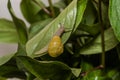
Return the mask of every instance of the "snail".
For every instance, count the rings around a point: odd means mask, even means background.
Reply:
[[[62,26],[61,26],[60,27],[53,37],[52,38],[48,46],[48,54],[52,57],[57,57],[62,54],[64,49],[63,50],[63,45],[60,37],[64,31],[64,27]]]
[[[64,50],[62,42],[60,37],[64,31],[65,31],[64,26],[63,27],[60,23],[60,27],[56,32],[48,44],[49,45],[47,45],[42,49],[36,52],[35,51],[35,56],[39,56],[37,55],[41,56],[44,55],[45,52],[49,52],[47,53],[52,57],[57,57],[62,54]],[[39,53],[44,53],[42,54]]]

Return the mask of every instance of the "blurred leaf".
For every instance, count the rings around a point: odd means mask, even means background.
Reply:
[[[75,25],[75,30],[77,28],[81,21],[85,10],[87,5],[88,0],[78,0],[77,5],[77,12]]]
[[[120,0],[110,0],[109,5],[109,17],[111,25],[118,40],[120,41],[120,6],[119,6],[120,4]]]
[[[79,53],[85,55],[94,54],[101,53],[102,49],[101,51],[101,35],[100,35],[98,36],[97,37],[97,38],[89,43],[90,44],[85,44],[87,45],[83,46],[83,48],[81,48]],[[112,29],[110,28],[106,30],[105,31],[105,35],[104,33],[105,37],[105,51],[107,51],[115,47],[119,42],[116,38]]]
[[[22,62],[23,66],[30,72],[34,75],[40,80],[50,79],[51,80],[70,80],[71,71],[69,67],[63,63],[62,62],[54,61],[37,61],[28,57],[22,56],[20,56],[16,58],[18,59],[18,60]]]
[[[6,78],[0,76],[0,80],[6,80]]]
[[[11,6],[10,0],[8,0],[8,8],[11,15],[14,23],[16,27],[18,34],[19,38],[18,36],[19,40],[19,43],[24,44],[22,45],[26,44],[27,38],[27,31],[25,23],[21,20],[16,17],[14,12]]]
[[[27,76],[26,80],[35,80],[36,77],[32,74],[30,72],[26,72],[26,78]]]
[[[92,69],[93,69],[93,68],[92,64],[91,64],[87,62],[83,61],[82,60],[81,65],[82,72],[88,71]]]
[[[83,77],[83,78],[79,80],[112,80],[112,79],[104,75],[101,74],[103,74],[101,70],[94,70],[89,72],[84,76]]]
[[[0,66],[0,74],[1,76],[5,76],[5,75],[10,73],[13,72],[17,71],[17,68],[13,66],[7,65],[8,66],[4,65],[2,66]]]
[[[17,43],[18,41],[18,37],[15,26],[13,22],[5,19],[0,19],[0,43]],[[14,36],[13,37],[13,35],[14,35]]]
[[[72,73],[77,77],[79,77],[81,72],[81,69],[79,68],[71,68]]]
[[[92,69],[93,69],[93,65],[89,63],[84,61],[84,63],[83,61],[81,65],[82,69],[83,72],[88,71]]]
[[[61,0],[53,4],[53,6],[59,8],[59,9],[63,9],[67,6],[66,5],[63,0]]]
[[[115,70],[110,70],[107,75],[109,75],[107,76],[113,79],[111,80],[119,80],[120,78],[120,74],[119,70],[115,69],[117,70],[113,69]]]
[[[87,3],[87,5],[84,13],[83,18],[81,22],[81,25],[80,23],[78,29],[79,27],[79,29],[87,32],[94,36],[95,35],[99,33],[100,32],[100,28],[99,23],[96,23],[97,15],[96,13],[98,12],[96,11],[94,6],[92,2],[89,0]],[[89,15],[88,16],[88,14],[89,14]]]
[[[94,6],[93,5],[92,1],[89,0],[87,4],[87,6],[85,10],[83,18],[81,23],[84,24],[89,25],[93,25],[94,24],[97,17],[97,14],[95,13],[97,13]],[[89,14],[89,15],[88,16],[88,14]]]
[[[73,0],[63,0],[61,1],[65,1],[63,2],[67,5],[71,3],[70,2]]]
[[[47,19],[42,21],[41,21],[31,24],[29,31],[29,39],[33,37],[40,31],[48,24],[54,19]]]
[[[6,64],[5,64],[1,66],[0,67],[0,76],[7,78],[14,77],[18,78],[16,77],[21,78],[25,78],[25,77],[24,73],[17,68],[17,65],[16,67],[14,62],[14,65],[9,63],[8,63]],[[0,78],[0,80],[1,80],[1,79]]]
[[[0,57],[0,66],[4,64],[12,58],[15,54],[16,53],[11,53],[1,56]]]
[[[80,24],[78,29],[81,30],[85,31],[94,36],[100,32],[100,25],[101,24],[97,23],[92,25]]]
[[[49,24],[36,35],[31,39],[27,42],[26,47],[26,49],[28,56],[34,57],[35,54],[40,54],[38,55],[42,54],[40,51],[40,50],[45,48],[46,47],[53,36],[59,28],[60,22],[65,28],[65,30],[68,29],[70,30],[73,29],[75,21],[76,15],[76,10],[77,0],[74,0],[59,16]],[[62,35],[62,42],[65,43],[69,37],[71,33],[71,31],[67,32]]]
[[[23,14],[23,15],[26,19],[27,21],[31,23],[41,20],[41,14],[40,16],[39,11],[43,8],[41,7],[45,7],[41,0],[26,0],[22,0],[21,5],[20,3],[21,10]],[[42,6],[37,5],[37,3],[40,4]],[[35,1],[37,2],[36,4]],[[43,15],[43,14],[42,13],[42,15]]]

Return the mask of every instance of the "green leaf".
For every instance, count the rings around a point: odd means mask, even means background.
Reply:
[[[77,12],[75,25],[75,30],[77,28],[81,21],[85,10],[87,5],[88,0],[78,0],[77,7]]]
[[[16,58],[21,62],[22,62],[22,63],[26,70],[27,70],[37,77],[39,80],[43,80],[47,79],[54,80],[70,80],[71,71],[69,67],[65,64],[61,62],[55,61],[38,61],[30,58],[26,56],[27,57],[23,56],[20,56]]]
[[[27,42],[26,47],[26,49],[28,56],[34,57],[35,54],[40,54],[38,55],[43,54],[39,51],[45,48],[49,43],[49,42],[53,36],[59,28],[60,22],[65,28],[65,30],[69,29],[70,30],[74,28],[75,21],[76,17],[76,11],[77,13],[76,9],[77,10],[76,8],[77,4],[77,0],[73,0],[75,1],[71,2],[71,4],[64,10],[63,11],[60,15],[49,24],[36,35],[31,39]],[[62,35],[62,40],[63,44],[67,41],[71,33],[71,31],[67,32]]]
[[[78,29],[89,33],[90,34],[94,36],[100,32],[100,25],[101,24],[97,23],[92,25],[80,24]]]
[[[84,76],[81,80],[112,80],[112,79],[107,77],[104,75],[102,75],[102,71],[100,70],[95,70],[88,73],[88,74]]]
[[[43,20],[42,16],[43,18],[43,14],[44,16],[46,14],[47,15],[46,13],[42,14],[40,14],[40,10],[44,7],[45,7],[42,1],[40,0],[22,0],[21,5],[20,3],[21,10],[23,14],[23,15],[27,21],[31,23],[41,20]],[[38,6],[38,4],[39,4],[39,5]],[[40,5],[42,6],[39,6]]]
[[[81,65],[82,72],[85,72],[90,70],[94,68],[93,67],[91,63],[84,61],[83,62],[82,60]]]
[[[101,48],[101,35],[99,35],[96,39],[92,41],[88,44],[87,44],[82,48],[80,49],[79,53],[85,55],[94,54],[101,53],[102,49]],[[112,29],[110,28],[106,30],[104,36],[105,34],[105,51],[107,51],[115,47],[119,42],[116,38]]]
[[[94,24],[97,17],[97,14],[95,13],[97,13],[93,4],[92,1],[89,0],[86,7],[83,18],[81,23],[84,24],[89,25],[93,25]],[[88,14],[89,14],[89,15],[88,16]]]
[[[6,78],[14,77],[19,78],[25,78],[25,76],[24,72],[19,70],[15,64],[15,61],[11,60],[5,64],[1,66],[0,67],[0,76],[2,76]],[[0,80],[1,80],[1,79],[0,78]]]
[[[11,53],[1,56],[0,57],[0,66],[4,64],[10,60],[15,54],[16,53]]]
[[[120,41],[120,6],[119,6],[120,4],[120,0],[110,0],[109,5],[109,17],[111,25],[118,40]]]
[[[18,41],[18,37],[15,26],[13,22],[5,19],[0,19],[0,43],[17,43]],[[13,37],[13,35],[14,35],[14,36]]]
[[[31,24],[29,31],[29,39],[31,39],[33,37],[39,32],[48,24],[54,19],[47,19],[42,21],[41,21]]]
[[[21,20],[16,17],[11,5],[10,0],[8,0],[8,9],[12,17],[12,18],[17,30],[19,41],[19,43],[24,44],[22,45],[26,44],[27,38],[27,31],[25,23]]]

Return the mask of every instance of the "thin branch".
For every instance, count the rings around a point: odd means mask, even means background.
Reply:
[[[51,11],[52,17],[55,17],[55,13],[54,8],[52,2],[52,0],[48,0]]]
[[[40,4],[35,0],[33,0],[36,4],[42,8],[45,13],[51,16],[51,15],[50,11]]]
[[[99,20],[101,27],[101,45],[102,49],[101,60],[101,66],[102,64],[105,68],[105,49],[104,36],[104,27],[102,17],[102,6],[101,5],[102,1],[100,0],[99,1],[98,5],[99,11]]]

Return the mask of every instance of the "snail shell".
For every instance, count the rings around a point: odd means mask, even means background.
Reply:
[[[48,46],[48,52],[51,57],[57,57],[63,53],[63,45],[60,37],[56,35],[55,37],[54,35]]]

